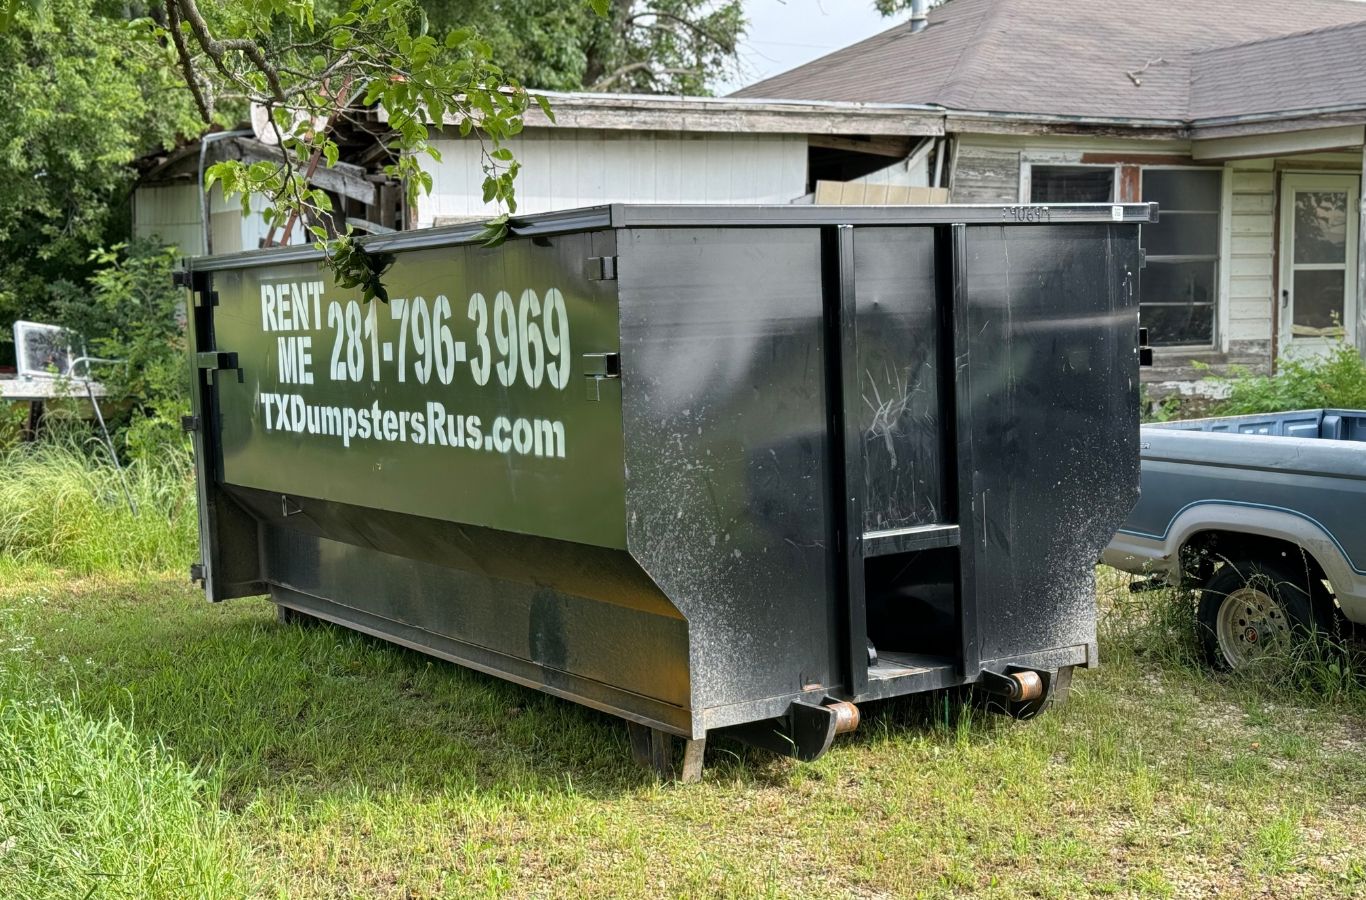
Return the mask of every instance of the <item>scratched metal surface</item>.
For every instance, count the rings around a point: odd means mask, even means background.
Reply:
[[[567,696],[685,730],[777,712],[812,685],[839,696],[848,597],[836,580],[826,333],[822,231],[833,223],[729,225],[664,225],[514,240],[498,250],[428,247],[404,252],[394,270],[396,291],[427,293],[562,283],[574,323],[593,344],[574,351],[620,348],[622,373],[599,402],[568,390],[546,401],[525,393],[409,385],[319,385],[325,398],[416,404],[442,396],[485,414],[562,415],[588,428],[586,453],[573,460],[510,460],[487,452],[470,459],[429,447],[321,447],[286,434],[266,434],[250,394],[275,387],[270,342],[248,329],[261,279],[301,277],[317,264],[294,262],[215,271],[220,349],[240,352],[245,381],[219,377],[224,484],[269,540],[262,578],[361,622],[386,621],[409,643],[524,679],[531,671]],[[974,614],[960,624],[981,661],[1094,641],[1093,562],[1133,502],[1137,484],[1137,224],[966,225],[963,287],[949,336],[937,307],[950,271],[936,253],[950,222],[855,225],[855,288],[865,528],[882,529],[962,519],[964,547],[940,552],[918,581],[949,591],[958,573]],[[619,281],[587,283],[583,275],[589,257],[617,254]],[[921,565],[911,553],[871,575]],[[953,362],[939,358],[941,340],[957,340]],[[660,718],[659,702],[695,717]],[[612,689],[598,695],[564,676]],[[293,507],[280,507],[278,493],[295,494]],[[951,421],[959,443],[944,442]]]
[[[939,358],[940,325],[937,320],[934,228],[861,228],[855,231],[855,274],[857,350],[864,477],[863,509],[866,532],[944,522],[944,452],[939,390],[942,362]]]
[[[837,607],[832,594],[820,230],[695,228],[630,230],[619,238],[626,474],[628,549],[689,620],[695,705],[709,707],[797,692],[804,683],[831,684]]]
[[[966,479],[961,519],[964,565],[975,585],[980,658],[985,660],[1056,647],[1090,643],[1095,639],[1094,564],[1138,496],[1138,385],[1136,360],[1138,248],[1132,231],[1119,225],[985,227],[966,232],[968,303],[957,308],[960,479]]]

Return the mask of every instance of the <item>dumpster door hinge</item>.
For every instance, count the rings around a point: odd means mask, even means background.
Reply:
[[[600,257],[592,257],[588,258],[587,277],[589,281],[612,281],[617,279],[617,256],[602,256]]]
[[[197,415],[183,415],[180,421],[183,433],[193,433],[199,431],[201,418]]]
[[[621,378],[620,354],[616,352],[584,353],[582,357],[586,387],[586,396],[589,401],[599,401],[601,397],[601,386],[604,381]]]

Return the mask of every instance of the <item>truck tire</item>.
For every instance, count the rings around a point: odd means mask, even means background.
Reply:
[[[1297,568],[1287,560],[1239,559],[1224,562],[1205,583],[1201,591],[1197,611],[1197,628],[1203,653],[1207,661],[1216,668],[1225,671],[1245,669],[1261,661],[1285,654],[1315,633],[1326,629],[1318,597],[1322,590],[1303,567]]]

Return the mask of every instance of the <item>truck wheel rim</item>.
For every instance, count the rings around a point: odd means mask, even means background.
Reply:
[[[1241,668],[1255,661],[1275,654],[1286,646],[1289,636],[1289,623],[1281,606],[1270,594],[1253,587],[1245,587],[1228,595],[1220,606],[1217,621],[1216,635],[1222,654],[1233,668]]]

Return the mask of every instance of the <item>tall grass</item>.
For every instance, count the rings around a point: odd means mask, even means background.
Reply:
[[[1142,662],[1161,664],[1213,675],[1199,645],[1196,611],[1197,590],[1165,586],[1135,593],[1129,588],[1138,578],[1106,567],[1098,568],[1099,637],[1106,655],[1121,654]],[[1327,633],[1319,632],[1287,648],[1284,654],[1262,660],[1257,666],[1224,676],[1249,689],[1261,691],[1270,697],[1298,696],[1310,703],[1327,701],[1366,712],[1366,646],[1352,636],[1346,624],[1341,622]]]
[[[101,446],[75,431],[0,451],[0,559],[52,566],[83,574],[114,571],[166,571],[185,567],[195,554],[197,523],[192,467],[188,452],[171,445],[126,465],[127,489],[137,507],[136,515],[129,507],[120,478]]]
[[[115,718],[91,719],[63,700],[25,701],[13,696],[0,700],[0,878],[0,896],[17,900],[64,897],[135,898],[213,898],[239,896],[245,893],[223,841],[223,816],[215,810],[208,785],[192,770],[157,745],[148,745]]]

